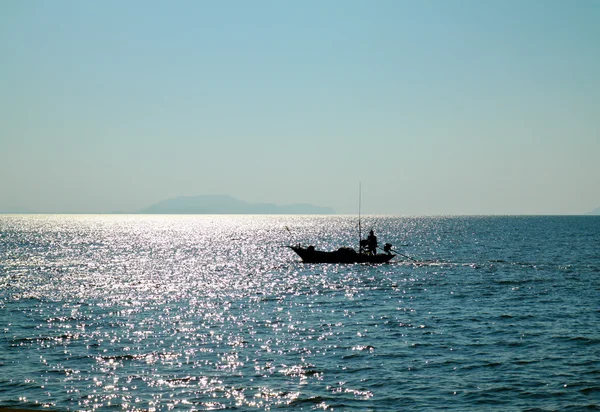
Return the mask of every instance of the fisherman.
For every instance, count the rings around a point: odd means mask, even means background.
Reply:
[[[374,234],[374,230],[370,230],[369,236],[367,238],[367,242],[368,250],[369,254],[374,255],[376,255],[377,251],[377,238]]]

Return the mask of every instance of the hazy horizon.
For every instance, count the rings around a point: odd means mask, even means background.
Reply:
[[[361,215],[365,218],[383,216],[414,217],[439,217],[468,216],[571,216],[600,215],[600,207],[580,213],[564,214],[555,214],[551,213],[545,214],[466,214],[462,213],[450,214],[405,214],[383,213],[367,213],[357,210],[352,213],[341,213],[335,210],[331,210],[331,213],[318,213],[314,212],[306,213],[297,212],[289,213],[274,213],[260,212],[256,213],[248,212],[229,212],[225,211],[217,212],[184,212],[180,213],[153,211],[148,211],[152,206],[156,206],[162,203],[166,200],[173,200],[182,197],[176,197],[157,202],[137,210],[126,211],[122,210],[91,212],[82,212],[78,211],[64,212],[20,209],[0,209],[0,215],[19,215],[23,214],[40,215],[105,215],[275,215],[304,215],[357,216]],[[284,207],[302,205],[320,208],[328,208],[328,205],[316,205],[304,203],[286,204],[256,202],[258,203],[247,203],[252,206],[262,205],[273,205],[276,207]],[[229,195],[213,195],[219,197],[231,197],[237,201],[245,202],[244,199],[240,199]]]
[[[226,194],[250,203],[307,204],[333,208],[338,215],[358,213],[358,183],[362,182],[362,213],[413,216],[450,215],[580,215],[600,207],[600,47],[600,1],[589,0],[574,3],[552,0],[478,2],[474,0],[452,1],[237,2],[233,1],[126,2],[22,1],[8,0],[0,3],[0,111],[0,210],[25,209],[47,213],[131,213],[170,197]]]

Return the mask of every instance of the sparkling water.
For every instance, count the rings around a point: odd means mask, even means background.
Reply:
[[[305,264],[285,245],[302,244],[325,250],[358,246],[358,218],[346,216],[3,215],[0,224],[0,407],[61,410],[354,410],[358,411],[437,410],[571,410],[600,408],[600,218],[591,216],[567,217],[362,217],[363,236],[373,227],[381,245],[390,241],[402,255],[383,265],[343,265]]]

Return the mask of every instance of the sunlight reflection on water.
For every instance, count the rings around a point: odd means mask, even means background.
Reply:
[[[573,366],[564,355],[583,341],[554,341],[544,334],[527,341],[527,331],[553,325],[550,313],[595,290],[588,287],[532,307],[530,302],[557,290],[577,288],[577,283],[560,284],[556,274],[577,270],[581,279],[598,267],[597,263],[555,262],[553,255],[527,254],[510,220],[459,218],[399,218],[365,217],[363,229],[375,226],[381,241],[407,246],[411,255],[427,257],[420,262],[407,261],[383,265],[304,265],[286,245],[300,243],[328,250],[359,243],[355,217],[329,216],[122,216],[13,216],[1,218],[2,311],[4,351],[0,359],[6,377],[0,380],[0,400],[9,406],[50,406],[73,410],[115,407],[126,409],[221,409],[235,407],[275,407],[397,410],[398,405],[432,407],[460,392],[457,409],[468,409],[473,397],[490,406],[503,399],[489,392],[502,387],[524,406],[529,398],[520,387],[532,378],[541,380],[537,393],[543,399],[565,379],[518,362],[541,362],[540,366],[571,371],[586,391],[594,391],[593,371],[584,364]],[[594,340],[594,322],[584,314],[585,305],[578,301],[575,311],[580,336]],[[585,397],[556,388],[571,402],[585,402]],[[555,335],[563,339],[568,331],[555,330]],[[543,352],[554,346],[552,358]],[[543,241],[546,231],[540,230],[538,240]],[[18,398],[25,390],[28,401]],[[500,249],[510,243],[514,249]]]

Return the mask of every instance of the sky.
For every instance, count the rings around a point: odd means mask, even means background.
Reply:
[[[80,213],[133,212],[169,197],[224,193],[249,202],[306,203],[331,207],[339,213],[357,213],[359,181],[362,187],[362,213],[408,215],[487,214],[582,214],[600,205],[600,1],[527,0],[425,0],[187,1],[109,0],[96,2],[0,0],[0,210],[28,210],[47,213]]]

